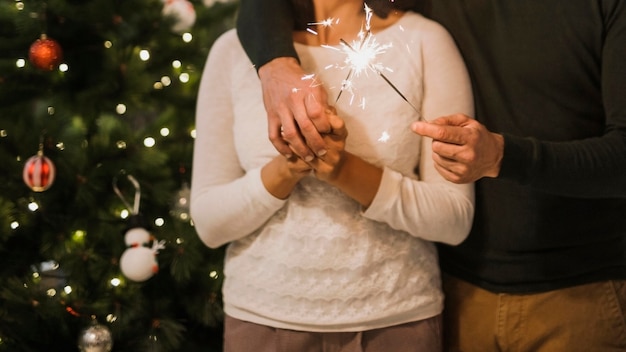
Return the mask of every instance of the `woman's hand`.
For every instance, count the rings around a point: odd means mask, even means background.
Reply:
[[[344,163],[346,155],[345,148],[345,143],[348,133],[343,120],[338,116],[334,110],[330,110],[327,112],[331,129],[321,134],[326,147],[326,153],[317,157],[308,163],[312,169],[315,177],[325,182],[332,183],[338,176]]]
[[[261,171],[261,178],[264,185],[268,192],[280,199],[286,199],[300,180],[311,173],[312,168],[303,160],[294,156],[289,158],[279,155],[272,159],[269,163],[265,165]]]

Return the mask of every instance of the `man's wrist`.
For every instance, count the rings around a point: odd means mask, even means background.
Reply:
[[[488,172],[486,176],[488,177],[497,178],[500,173],[504,151],[504,137],[500,134],[493,133],[495,148],[496,153],[495,156],[495,160],[492,167]]]
[[[262,66],[257,68],[257,72],[260,78],[262,78],[267,75],[271,75],[276,70],[284,70],[286,66],[294,66],[300,68],[300,64],[296,57],[278,57],[271,60],[266,63]]]

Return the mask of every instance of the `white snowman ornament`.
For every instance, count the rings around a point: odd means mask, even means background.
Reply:
[[[139,214],[140,190],[140,184],[129,174],[128,178],[135,188],[136,192],[132,215],[129,220],[130,225],[124,236],[124,240],[127,248],[120,257],[120,268],[125,277],[136,282],[142,282],[148,280],[159,271],[157,256],[160,250],[165,248],[165,241],[158,241],[147,231]],[[118,187],[114,179],[114,189],[116,193],[128,208],[130,207]]]
[[[145,229],[141,227],[135,227],[128,230],[125,234],[125,241],[127,248],[122,255],[120,259],[120,267],[123,274],[129,279],[133,281],[140,282],[146,281],[158,272],[159,268],[157,258],[158,251],[164,248],[164,241],[158,241]]]

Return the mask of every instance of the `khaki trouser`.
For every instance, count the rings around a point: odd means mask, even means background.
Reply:
[[[278,329],[243,321],[227,316],[225,317],[224,352],[438,352],[442,352],[441,331],[441,315],[429,319],[385,328],[358,332],[317,333]]]
[[[443,282],[444,291],[446,295],[444,314],[444,342],[447,351],[478,352],[502,351],[507,352],[594,352],[626,351],[626,280],[606,281],[572,287],[543,293],[529,294],[497,294],[481,289],[476,286],[445,275]]]

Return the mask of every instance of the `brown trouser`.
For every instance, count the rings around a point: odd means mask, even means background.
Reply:
[[[509,352],[594,352],[626,351],[626,280],[606,281],[566,288],[543,293],[529,294],[497,294],[481,289],[476,286],[445,275],[443,282],[444,291],[446,295],[444,314],[444,338],[447,351],[480,352],[502,351]]]
[[[442,352],[441,331],[441,315],[429,319],[390,327],[359,332],[345,332],[327,333],[305,332],[273,328],[240,320],[227,316],[225,317],[224,352],[438,352]]]

